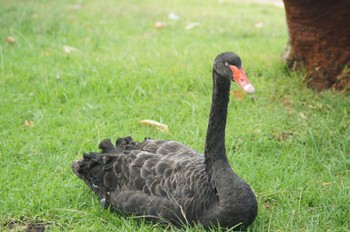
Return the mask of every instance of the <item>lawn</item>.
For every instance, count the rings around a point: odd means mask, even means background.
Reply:
[[[247,231],[349,231],[350,225],[350,96],[332,91],[314,92],[306,88],[302,82],[303,73],[289,73],[280,58],[288,40],[284,9],[271,4],[261,4],[231,0],[187,1],[124,0],[120,1],[66,0],[0,0],[0,161],[0,231],[23,231],[44,226],[50,231],[178,231],[174,226],[154,224],[106,210],[99,203],[99,199],[72,172],[70,166],[73,160],[79,158],[84,151],[96,151],[100,140],[130,135],[137,141],[146,137],[175,140],[199,150],[203,150],[211,96],[211,70],[214,57],[224,51],[234,51],[242,57],[246,73],[257,91],[251,95],[245,95],[233,84],[226,132],[226,146],[231,166],[256,192],[259,204],[259,215]],[[141,119],[152,119],[169,125],[168,134],[139,124]],[[168,17],[171,12],[180,17],[177,21]],[[200,231],[201,227],[189,228],[184,231]]]

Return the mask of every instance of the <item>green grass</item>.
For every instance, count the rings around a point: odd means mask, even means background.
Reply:
[[[233,1],[152,1],[104,1],[82,0],[42,1],[26,0],[19,1],[1,0],[0,5],[0,186],[0,230],[21,230],[29,223],[48,223],[50,231],[176,231],[176,227],[153,224],[109,212],[101,207],[98,198],[71,172],[70,163],[85,151],[96,150],[100,139],[131,135],[138,141],[146,137],[177,140],[198,150],[203,151],[211,94],[211,73],[212,61],[217,54],[229,50],[237,52],[243,60],[247,76],[255,86],[257,92],[239,101],[232,96],[230,101],[226,141],[229,158],[233,169],[250,184],[257,194],[259,205],[258,218],[247,231],[350,231],[350,126],[350,97],[330,91],[316,93],[306,89],[302,83],[303,73],[288,73],[279,57],[288,41],[283,8]],[[142,119],[153,119],[167,124],[171,130],[167,134],[142,126],[137,122]],[[167,27],[161,30],[154,28],[155,21],[167,22]],[[186,24],[199,21],[199,26],[190,30],[185,30]],[[181,17],[178,21],[168,19],[169,12],[174,12]],[[68,54],[64,51],[63,46],[70,46],[78,49]],[[12,45],[6,42],[7,35],[16,39]],[[34,127],[24,126],[25,120],[33,121]],[[262,21],[265,27],[257,28],[253,25]],[[186,228],[186,231],[197,231],[201,228]],[[234,84],[232,90],[239,90]]]

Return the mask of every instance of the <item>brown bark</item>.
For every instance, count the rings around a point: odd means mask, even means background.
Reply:
[[[331,88],[348,92],[350,92],[350,0],[282,0],[284,1],[289,33],[289,44],[285,54],[285,58],[290,68],[294,70],[302,68],[306,69],[305,83],[312,88],[319,90]]]

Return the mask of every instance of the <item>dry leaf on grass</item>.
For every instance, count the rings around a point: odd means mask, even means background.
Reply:
[[[168,19],[175,20],[179,20],[180,18],[178,15],[172,12],[170,13],[169,13],[168,17],[170,18]]]
[[[332,184],[332,182],[322,182],[322,186],[325,187],[330,187]]]
[[[301,118],[306,119],[308,119],[306,115],[305,117],[305,114],[302,112],[299,113],[299,114]]]
[[[261,28],[264,27],[264,23],[262,22],[257,22],[257,24],[256,22],[254,26],[257,28]]]
[[[7,41],[10,45],[11,44],[15,43],[15,38],[11,36],[9,36],[7,37]]]
[[[154,26],[156,29],[162,29],[167,27],[167,24],[164,22],[159,21],[155,23]]]
[[[232,90],[231,93],[237,100],[242,100],[246,97],[246,93],[244,91],[240,90]]]
[[[194,23],[190,23],[186,25],[185,29],[190,30],[196,27],[199,27],[200,25],[200,23],[198,22],[192,22]]]
[[[144,125],[153,127],[165,133],[169,132],[168,131],[168,126],[165,124],[160,123],[153,120],[145,119],[140,121],[141,125]]]
[[[63,48],[64,52],[70,54],[68,53],[76,52],[79,50],[77,49],[76,48],[64,45]]]
[[[33,121],[27,120],[24,121],[24,126],[27,127],[34,127],[34,125]]]

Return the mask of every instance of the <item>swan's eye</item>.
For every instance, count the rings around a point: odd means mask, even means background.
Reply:
[[[229,65],[228,62],[225,62],[224,65],[227,66]]]

